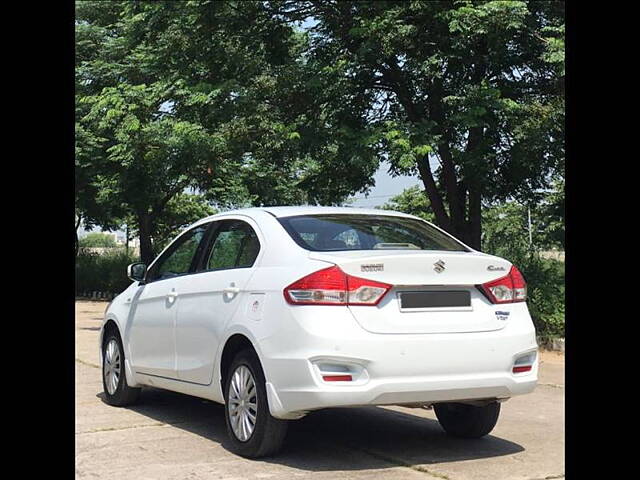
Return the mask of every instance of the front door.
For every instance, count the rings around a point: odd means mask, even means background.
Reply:
[[[260,242],[253,227],[243,220],[220,220],[217,224],[207,246],[203,251],[202,260],[197,273],[177,280],[176,290],[179,294],[179,299],[176,328],[177,375],[180,380],[207,385],[212,381],[215,357],[225,326],[240,306],[246,304],[246,295],[245,288],[254,270],[254,264],[260,250]]]
[[[132,306],[133,312],[130,334],[131,359],[133,368],[136,372],[176,379],[175,330],[176,312],[180,300],[178,296],[177,287],[179,280],[190,277],[199,246],[208,226],[204,225],[193,228],[179,236],[173,243],[150,268],[145,279],[145,284],[140,287],[142,290]]]

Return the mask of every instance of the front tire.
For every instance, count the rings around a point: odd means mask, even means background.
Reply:
[[[125,362],[124,349],[119,335],[116,331],[112,330],[105,334],[103,345],[103,364],[102,369],[103,389],[106,402],[110,405],[120,407],[135,404],[139,399],[141,389],[128,387],[125,376]]]
[[[490,433],[496,425],[500,411],[500,403],[496,402],[483,406],[475,406],[467,404],[457,403],[442,403],[434,405],[434,410],[440,424],[448,435],[464,438],[480,438]]]
[[[225,397],[225,417],[231,450],[241,456],[249,458],[257,458],[273,455],[281,449],[286,433],[288,421],[277,419],[270,414],[267,399],[264,374],[258,358],[254,351],[247,349],[237,354],[226,373],[224,389]]]

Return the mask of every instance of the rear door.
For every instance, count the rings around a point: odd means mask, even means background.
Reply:
[[[241,220],[219,220],[216,224],[207,246],[203,251],[197,273],[179,281],[176,285],[180,300],[177,313],[176,334],[177,375],[180,380],[201,384],[210,384],[212,380],[215,357],[225,325],[241,305],[245,305],[246,293],[244,289],[254,271],[254,267],[261,245],[255,230],[248,222]]]

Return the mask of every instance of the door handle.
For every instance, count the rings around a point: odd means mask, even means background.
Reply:
[[[227,287],[223,289],[223,293],[236,294],[240,292],[240,288],[238,287]]]
[[[175,300],[178,295],[175,291],[176,290],[173,290],[168,293],[167,294],[166,296],[170,303],[171,303]]]

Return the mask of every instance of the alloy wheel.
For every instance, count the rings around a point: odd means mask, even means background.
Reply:
[[[121,358],[119,346],[116,339],[112,338],[106,346],[105,353],[103,373],[104,377],[105,385],[109,394],[114,395],[117,389],[121,373]]]
[[[242,442],[248,441],[255,429],[257,414],[257,391],[254,378],[248,367],[244,365],[240,365],[233,373],[229,388],[228,397],[228,413],[232,429],[235,436]]]

